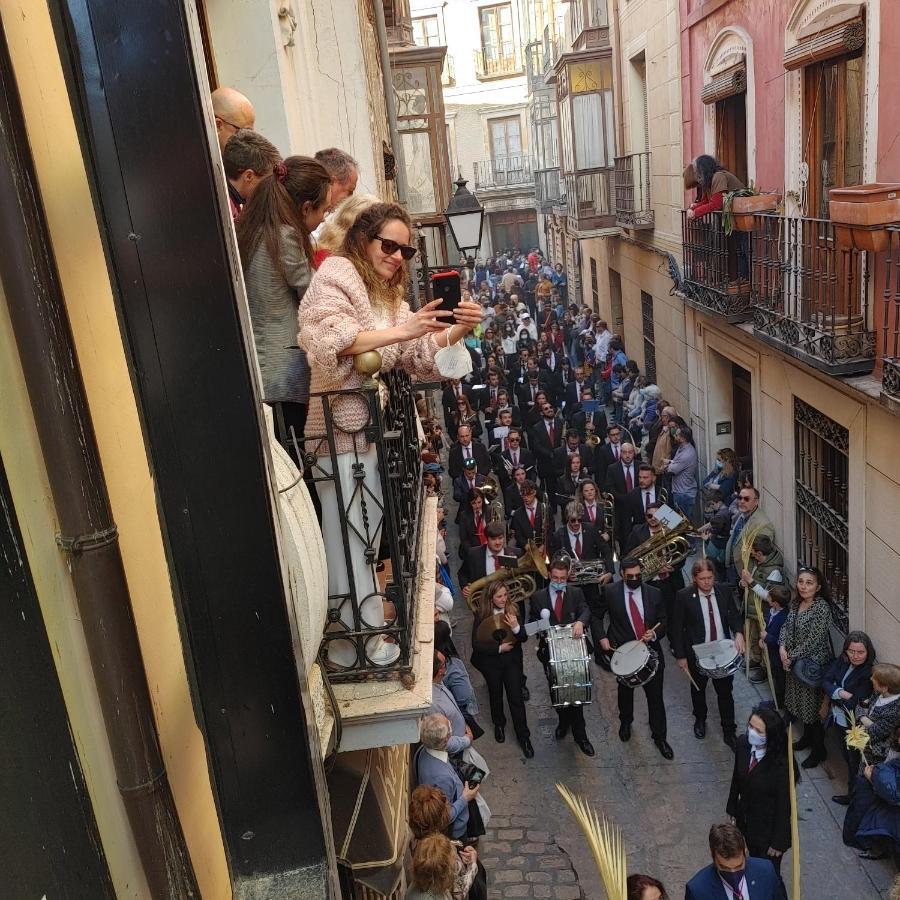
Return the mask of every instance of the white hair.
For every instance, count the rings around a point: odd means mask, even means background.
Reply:
[[[448,744],[451,733],[451,727],[448,719],[444,714],[437,713],[424,716],[420,723],[420,741],[426,748],[434,750],[444,750]]]

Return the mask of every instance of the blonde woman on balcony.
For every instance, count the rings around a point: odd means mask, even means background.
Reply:
[[[379,202],[365,209],[348,229],[340,252],[323,261],[300,305],[298,341],[309,357],[312,394],[362,388],[363,376],[353,368],[356,355],[377,350],[381,357],[381,372],[398,367],[418,379],[440,379],[434,363],[439,347],[457,343],[481,321],[481,306],[465,298],[456,310],[457,324],[449,327],[435,300],[414,313],[404,300],[409,277],[404,263],[415,255],[409,218],[403,207]],[[340,505],[334,480],[320,481],[317,485],[323,508],[322,529],[328,559],[329,601],[347,630],[355,630],[350,584],[358,602],[362,630],[384,628],[385,610],[375,570],[382,525],[382,494],[376,446],[368,443],[363,430],[369,421],[368,400],[359,394],[336,398],[313,397],[309,409],[306,450],[317,455],[317,467],[339,481],[343,501]],[[330,640],[328,659],[335,666],[350,667],[358,664],[391,665],[401,649],[378,634],[365,640],[365,661],[358,661],[353,641]],[[323,401],[331,404],[337,471],[332,474]],[[346,547],[342,526],[346,523]]]

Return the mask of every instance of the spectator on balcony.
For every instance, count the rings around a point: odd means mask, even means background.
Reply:
[[[340,252],[348,230],[363,211],[380,202],[377,196],[369,194],[355,194],[346,198],[337,205],[332,213],[319,229],[316,240],[316,249],[314,257],[314,266],[317,270],[325,258]]]
[[[414,778],[417,784],[435,787],[443,792],[450,804],[450,822],[449,829],[451,837],[458,839],[466,836],[469,823],[469,802],[475,799],[479,791],[478,787],[471,788],[463,784],[449,760],[449,749],[452,738],[452,730],[449,718],[439,711],[425,716],[420,723],[420,740],[422,745],[415,755],[413,763]]]
[[[683,175],[685,190],[695,189],[695,199],[688,209],[686,214],[688,219],[698,218],[715,211],[720,211],[723,206],[724,194],[733,191],[740,190],[745,187],[736,176],[724,169],[714,157],[704,154],[699,156],[685,168]]]
[[[465,298],[455,312],[457,323],[448,329],[435,300],[413,313],[404,299],[409,274],[402,261],[415,255],[408,213],[398,205],[378,203],[363,211],[348,231],[340,253],[323,261],[300,305],[298,340],[310,359],[312,390],[318,393],[361,388],[364,376],[354,368],[354,356],[378,350],[381,371],[400,369],[424,379],[436,379],[437,332],[442,342],[457,343],[482,320],[480,306]],[[345,504],[339,504],[334,481],[321,481],[318,485],[323,511],[323,534],[328,553],[329,596],[349,596],[352,572],[353,602],[339,602],[343,624],[357,628],[356,606],[364,628],[383,629],[386,616],[374,567],[384,518],[375,511],[384,504],[379,473],[377,446],[367,442],[365,429],[370,417],[369,398],[356,394],[344,396],[330,407],[336,470],[324,438],[317,447],[307,448],[318,455],[318,465],[340,483]],[[401,648],[377,633],[365,641],[367,659],[379,666],[394,662]],[[325,400],[313,406],[310,424],[315,434],[326,434]],[[352,498],[360,496],[359,473],[363,476],[365,495],[372,499],[364,506]],[[262,189],[262,185],[238,224],[242,227]],[[320,164],[310,161],[327,180],[326,192],[332,181]],[[329,649],[346,642],[332,641]]]
[[[241,129],[233,134],[228,140],[222,152],[223,166],[226,176],[232,218],[237,219],[244,206],[248,202],[261,179],[271,173],[275,165],[281,162],[281,155],[277,148],[263,136],[250,129]]]
[[[255,124],[255,112],[252,102],[244,95],[231,87],[220,87],[212,92],[211,98],[220,150],[223,150],[228,141],[234,134],[243,129],[253,129]]]
[[[357,186],[359,175],[358,164],[354,158],[344,151],[337,148],[329,148],[315,152],[315,159],[325,168],[332,180],[332,194],[331,201],[332,205],[336,205],[354,194]]]
[[[236,225],[237,240],[244,273],[253,333],[262,380],[263,398],[267,403],[280,404],[285,430],[293,428],[300,439],[304,433],[310,390],[310,371],[305,353],[296,349],[298,309],[310,283],[314,255],[310,234],[323,220],[330,201],[331,179],[323,167],[313,159],[293,155],[277,165],[258,182]],[[284,445],[291,452],[288,439]]]

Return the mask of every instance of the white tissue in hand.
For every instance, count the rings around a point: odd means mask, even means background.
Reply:
[[[549,619],[550,617],[550,611],[548,608],[544,608],[541,612],[541,618],[545,619]]]

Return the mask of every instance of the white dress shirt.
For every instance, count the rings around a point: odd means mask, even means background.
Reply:
[[[710,627],[709,610],[709,604],[711,603],[716,630],[716,640],[723,640],[726,636],[726,632],[723,626],[716,597],[714,592],[708,595],[698,590],[697,595],[698,596],[704,623],[705,635],[704,642],[708,642],[712,640]]]
[[[575,552],[576,541],[581,541],[583,551],[584,538],[583,531],[576,533],[567,528],[567,532],[570,550],[571,554],[577,559],[580,559],[580,555]]]
[[[746,877],[743,877],[740,883],[740,887],[738,895],[742,900],[751,900],[749,889],[747,882]],[[728,900],[732,900],[735,896],[734,890],[728,882],[720,877],[720,879],[725,889],[725,895]]]

